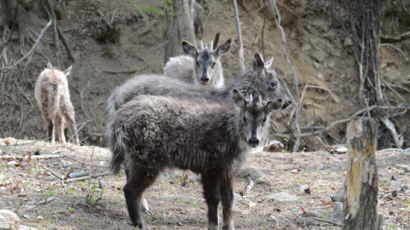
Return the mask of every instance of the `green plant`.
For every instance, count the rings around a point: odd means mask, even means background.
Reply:
[[[160,17],[165,15],[165,12],[168,12],[168,14],[173,15],[175,14],[173,7],[173,3],[172,0],[156,0],[158,1],[160,6],[158,8],[158,6],[153,4],[148,6],[141,7],[140,10],[144,13],[150,13],[156,18]]]
[[[68,208],[67,206],[67,210],[71,213],[74,213],[75,211],[75,209],[70,206]]]
[[[101,199],[103,194],[105,190],[105,189],[102,188],[101,183],[100,185],[94,184],[93,183],[90,187],[89,191],[86,198],[88,204],[95,206],[100,199]]]

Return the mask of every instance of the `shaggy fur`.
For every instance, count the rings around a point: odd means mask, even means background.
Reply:
[[[48,140],[55,143],[55,130],[58,129],[59,141],[65,144],[66,140],[64,133],[65,122],[67,122],[72,134],[73,134],[74,142],[79,146],[79,139],[77,133],[74,108],[71,102],[68,86],[67,77],[70,74],[71,66],[63,72],[52,67],[50,63],[47,68],[41,73],[35,87],[35,97],[43,116]]]
[[[182,48],[187,55],[183,55],[170,58],[164,67],[164,75],[171,78],[176,79],[203,87],[209,87],[222,88],[225,84],[222,65],[220,61],[220,57],[229,50],[231,42],[230,38],[215,50],[214,51],[211,44],[210,47],[203,47],[198,51],[196,47],[186,41],[182,41]]]
[[[127,177],[127,184],[123,187],[130,218],[134,225],[143,229],[147,229],[141,214],[141,201],[144,190],[150,186],[163,169],[170,168],[189,169],[201,175],[204,192],[204,196],[208,206],[208,213],[209,229],[216,230],[218,225],[217,211],[219,202],[222,201],[224,222],[223,229],[234,230],[231,213],[233,197],[232,188],[232,177],[234,165],[239,164],[244,160],[251,147],[257,147],[261,140],[266,137],[269,124],[269,114],[282,106],[282,100],[272,101],[261,103],[261,99],[248,101],[234,88],[232,95],[234,104],[223,102],[215,102],[184,100],[170,97],[152,96],[138,96],[123,106],[115,115],[111,124],[110,143],[112,154],[111,167],[114,173],[118,173],[122,163],[124,163]]]
[[[259,93],[264,99],[276,99],[281,98],[284,102],[284,108],[291,104],[289,97],[283,90],[278,80],[276,72],[270,69],[271,62],[265,63],[261,55],[256,54],[252,70],[248,71],[243,75],[239,79],[233,86],[220,89],[215,89],[199,88],[189,84],[173,79],[168,78],[160,75],[141,75],[133,77],[120,86],[115,89],[107,101],[107,108],[109,115],[109,120],[120,107],[136,96],[141,95],[157,95],[168,96],[185,99],[200,100],[205,99],[211,101],[215,101],[222,100],[231,101],[230,94],[233,88],[237,88],[245,97],[249,97],[249,93]]]

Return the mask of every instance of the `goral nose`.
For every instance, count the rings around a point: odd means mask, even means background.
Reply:
[[[257,138],[253,137],[251,137],[248,141],[249,145],[253,147],[255,147],[259,144],[259,140]]]

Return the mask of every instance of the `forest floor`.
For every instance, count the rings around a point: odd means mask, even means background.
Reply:
[[[20,218],[21,224],[41,229],[131,229],[121,186],[125,185],[125,176],[123,172],[116,176],[109,174],[108,167],[110,153],[108,149],[99,147],[53,144],[40,141],[9,139],[0,139],[0,209],[7,209],[15,212]],[[339,204],[331,201],[330,197],[336,194],[342,188],[345,174],[345,155],[330,154],[324,151],[315,152],[281,153],[264,152],[253,154],[242,168],[254,168],[259,172],[256,179],[252,173],[255,184],[249,192],[241,196],[248,184],[249,178],[235,178],[234,187],[234,222],[237,229],[339,229],[334,218],[333,208]],[[199,183],[191,181],[183,187],[181,177],[161,176],[145,194],[151,208],[151,214],[144,217],[151,230],[179,229],[183,230],[194,229],[205,229],[207,225],[206,206],[202,197],[202,190]],[[410,155],[399,149],[388,149],[376,153],[379,176],[379,194],[378,213],[384,215],[384,229],[410,229]],[[86,180],[66,178],[70,172],[91,171],[90,175],[101,175],[108,174],[97,179]],[[101,200],[96,201],[100,195],[100,187],[103,192]],[[259,180],[261,175],[265,180]]]

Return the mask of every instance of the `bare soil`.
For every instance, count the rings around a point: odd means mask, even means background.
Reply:
[[[22,224],[40,229],[131,229],[125,204],[122,187],[125,183],[125,177],[123,173],[118,176],[108,175],[99,179],[103,189],[102,198],[94,204],[87,201],[87,194],[91,191],[91,199],[95,199],[99,196],[98,179],[92,179],[69,183],[71,179],[61,178],[71,172],[90,170],[92,176],[108,171],[107,166],[110,155],[108,149],[92,146],[82,146],[64,145],[9,138],[0,140],[0,209],[7,209],[15,212],[20,218]],[[234,178],[234,220],[236,229],[339,229],[340,227],[322,220],[332,220],[332,213],[335,203],[329,198],[342,188],[345,174],[345,155],[330,154],[324,151],[316,152],[284,153],[263,152],[252,155],[243,168],[254,168],[267,175],[269,185],[256,183],[247,195],[241,196],[248,183],[248,178]],[[144,215],[148,226],[154,230],[179,229],[183,230],[194,229],[206,229],[207,224],[206,213],[206,206],[202,197],[201,185],[197,182],[191,182],[183,187],[180,176],[172,177],[163,174],[145,194],[151,208],[151,215]],[[395,148],[376,152],[379,177],[379,194],[378,213],[384,215],[384,229],[410,229],[410,183],[409,170],[410,156],[405,155]],[[292,199],[288,201],[282,201],[274,195],[279,192],[288,193]],[[51,155],[59,157],[35,159],[35,157]],[[16,158],[3,159],[10,154]]]

